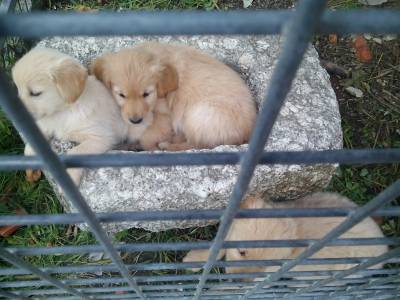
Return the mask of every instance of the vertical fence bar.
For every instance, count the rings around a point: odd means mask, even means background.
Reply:
[[[210,253],[199,281],[194,299],[198,300],[200,296],[208,275],[216,261],[217,256],[220,250],[238,209],[241,201],[246,192],[256,166],[263,152],[267,140],[287,95],[302,59],[303,55],[307,49],[311,36],[315,29],[324,10],[326,1],[303,0],[299,2],[296,12],[288,27],[284,29],[286,36],[286,41],[274,72],[260,113],[257,119],[250,142],[248,150],[243,157],[240,172],[227,206],[220,220],[220,224],[216,236],[210,249]]]
[[[98,240],[103,246],[105,251],[109,254],[114,264],[118,266],[119,271],[131,287],[142,299],[146,299],[134,279],[130,275],[128,270],[106,234],[96,216],[87,204],[83,197],[67,173],[64,165],[52,150],[48,142],[40,131],[33,119],[20,100],[12,93],[11,88],[4,74],[0,70],[0,104],[8,116],[13,122],[18,131],[21,132],[31,146],[40,158],[57,183],[62,189],[67,199],[71,201],[85,220]]]
[[[380,207],[391,201],[400,195],[400,179],[399,179],[364,206],[359,208],[354,212],[340,224],[332,230],[323,238],[313,244],[312,244],[295,259],[285,264],[274,274],[266,277],[265,280],[259,283],[242,298],[247,300],[247,297],[257,292],[265,286],[279,279],[288,271],[327,245],[331,241],[344,233],[362,220],[370,215],[374,211]]]
[[[96,299],[92,297],[89,297],[73,288],[70,287],[37,268],[24,261],[18,257],[12,254],[0,247],[0,257],[5,260],[18,267],[29,271],[33,274],[37,275],[37,276],[46,281],[66,292],[77,296],[83,299],[87,300]]]

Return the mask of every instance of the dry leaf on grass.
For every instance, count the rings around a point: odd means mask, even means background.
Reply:
[[[363,62],[371,62],[372,58],[372,54],[370,49],[366,40],[363,36],[359,35],[360,36],[357,36],[353,45],[353,47],[356,51],[356,55],[359,60]]]
[[[333,44],[337,44],[338,40],[338,38],[337,34],[329,34],[328,40],[329,38],[329,43]]]
[[[18,229],[19,228],[23,226],[17,224],[15,225],[4,226],[0,227],[0,236],[3,237],[8,237],[15,233]],[[27,213],[24,208],[20,208],[15,211],[16,216],[17,215],[26,215]]]
[[[98,12],[98,10],[96,9],[94,9],[84,5],[78,5],[76,8],[77,11],[80,12]]]

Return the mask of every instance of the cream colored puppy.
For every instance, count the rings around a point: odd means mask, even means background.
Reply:
[[[165,150],[184,150],[192,148],[210,148],[224,144],[242,144],[248,142],[256,117],[256,106],[247,86],[237,73],[221,62],[208,55],[188,46],[162,44],[153,42],[143,44],[137,47],[103,55],[94,61],[91,67],[92,72],[110,89],[121,108],[124,119],[130,121],[133,127],[150,121],[153,116],[154,103],[161,101],[165,103],[167,108],[162,111],[170,115],[175,139],[171,142],[166,142],[158,144]]]
[[[312,239],[320,239],[342,222],[346,218],[340,217],[321,217],[319,218],[267,218],[235,219],[226,240],[230,241],[251,240]],[[310,208],[333,207],[357,207],[350,200],[337,194],[329,193],[317,193],[295,201],[280,203],[267,202],[257,197],[247,197],[240,207],[244,209],[283,208]],[[294,259],[306,248],[258,248],[236,249],[227,249],[219,253],[219,258],[225,257],[227,261],[248,260]],[[388,251],[387,245],[357,246],[335,246],[325,247],[316,253],[312,258],[334,258],[378,256]],[[366,218],[339,238],[371,238],[384,236],[379,227],[372,218]],[[327,264],[325,265],[299,265],[291,270],[295,271],[328,270],[341,270],[350,268],[354,265],[346,264]],[[275,266],[268,267],[232,267],[226,268],[226,273],[253,272],[273,272],[280,268]],[[207,260],[209,250],[193,250],[188,253],[183,260],[184,262],[201,261]]]
[[[47,138],[54,137],[61,140],[80,143],[69,151],[68,154],[95,154],[105,152],[124,140],[127,134],[127,128],[120,116],[119,110],[111,95],[104,85],[93,76],[88,76],[87,71],[79,62],[71,57],[52,49],[42,48],[34,48],[19,60],[12,69],[12,77],[18,89],[19,96],[35,120],[40,129]],[[69,169],[68,171],[75,183],[79,184],[83,169]],[[25,148],[25,155],[33,155],[34,151],[28,144]],[[36,176],[31,172],[27,172],[28,177]]]

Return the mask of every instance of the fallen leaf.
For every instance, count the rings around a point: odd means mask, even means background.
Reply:
[[[348,87],[344,89],[351,95],[356,97],[357,98],[361,98],[363,96],[363,92],[360,89],[352,87]]]
[[[95,12],[99,11],[97,9],[93,9],[87,6],[83,5],[78,5],[76,8],[77,11],[82,12]]]
[[[337,34],[329,34],[328,41],[329,39],[329,43],[333,44],[337,44],[338,40],[338,38]]]
[[[378,225],[382,225],[384,220],[385,219],[381,216],[372,216],[372,218]]]
[[[29,183],[34,183],[38,181],[41,178],[42,174],[41,170],[35,170],[27,169],[26,172],[26,178]]]
[[[397,39],[397,36],[393,34],[387,34],[389,35],[385,35],[383,38],[384,41],[391,41]]]
[[[328,73],[340,76],[344,78],[350,77],[349,76],[349,72],[341,66],[338,65],[332,62],[324,60],[321,60],[321,66],[326,69]]]
[[[359,3],[366,5],[374,6],[376,5],[380,5],[387,2],[389,0],[358,0]]]
[[[10,184],[8,184],[5,188],[0,195],[0,202],[4,203],[9,201],[9,196],[8,198],[9,194],[13,191],[13,186]]]
[[[15,233],[22,225],[19,225],[18,224],[14,225],[4,226],[0,227],[0,236],[4,237],[8,237]],[[28,213],[22,208],[18,208],[15,212],[16,215],[25,215]]]
[[[103,256],[104,256],[104,252],[90,252],[89,255],[89,261],[93,262],[97,262],[101,260],[102,260]]]
[[[382,44],[382,39],[380,38],[374,38],[372,39],[375,43]]]
[[[243,0],[243,7],[246,8],[250,7],[252,4],[253,0]]]
[[[356,51],[356,55],[359,60],[363,62],[370,62],[372,59],[372,54],[368,45],[367,42],[363,36],[359,35],[360,36],[357,36],[353,46]]]

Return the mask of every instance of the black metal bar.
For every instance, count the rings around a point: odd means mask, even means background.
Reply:
[[[136,211],[126,212],[96,213],[96,217],[101,223],[135,221],[148,221],[171,220],[202,220],[219,219],[223,213],[223,209],[211,209],[207,210],[190,210],[168,211],[146,211],[145,213]],[[327,217],[346,217],[357,209],[355,208],[342,208],[335,207],[331,208],[284,208],[239,210],[235,218],[278,218]],[[71,224],[85,223],[84,219],[79,213],[70,213],[66,214],[20,215],[22,216],[7,215],[2,215],[0,219],[0,226],[15,225],[30,225]],[[391,206],[386,208],[380,209],[374,212],[371,216],[400,216],[400,207]]]
[[[220,282],[222,283],[206,285],[205,287],[213,291],[223,291],[229,288],[229,291],[239,291],[243,292],[256,283],[250,282],[246,284],[237,282]],[[142,286],[143,290],[148,291],[155,291],[178,290],[182,291],[187,290],[194,290],[197,285],[191,284],[177,284],[173,285],[158,285]],[[77,290],[88,293],[92,293],[96,294],[100,293],[119,292],[129,292],[131,289],[127,286],[117,286],[115,287],[77,288]],[[54,295],[56,294],[61,295],[60,290],[56,289],[40,289],[36,290],[24,290],[21,295],[31,296],[32,295]],[[358,292],[361,294],[371,292],[371,290],[392,290],[398,288],[397,284],[385,285],[379,285],[376,278],[369,282],[377,282],[373,287],[364,287],[365,291]],[[323,294],[326,295],[332,296],[337,289],[341,288],[344,290],[349,288],[355,291],[360,285],[354,285],[352,286],[336,286],[322,287],[318,290],[321,292],[329,292]],[[294,291],[297,287],[283,287],[279,288],[268,288],[268,293],[285,293]],[[383,283],[392,281],[395,276],[387,278],[383,278],[386,280],[379,280]],[[149,293],[145,294],[149,296]],[[344,293],[343,296],[347,296]],[[361,285],[366,286],[367,284]]]
[[[369,287],[388,283],[392,283],[392,284],[396,282],[400,283],[400,276],[398,275],[394,275],[396,276],[392,276],[385,278],[375,279],[377,278],[372,279],[368,282],[365,284],[359,286],[349,287],[340,291],[336,290],[328,295],[331,297],[340,296],[344,296],[348,292],[358,291],[369,288]]]
[[[186,292],[152,292],[148,293],[149,297],[166,297],[193,296],[195,293],[188,291]],[[243,290],[236,290],[234,291],[230,290],[222,292],[221,291],[209,290],[204,293],[204,296],[217,296],[215,297],[224,296],[229,296],[233,297],[243,294]],[[130,294],[121,295],[109,294],[99,295],[98,298],[101,299],[138,299],[134,295]],[[275,293],[267,292],[258,293],[257,296],[270,297],[280,297],[283,292],[273,292]],[[367,296],[372,295],[376,292],[368,291],[349,292],[349,296],[353,296],[360,295]],[[328,296],[330,293],[318,292],[314,292],[303,295],[307,297]],[[52,300],[67,300],[78,299],[74,297],[52,297],[45,299]]]
[[[288,273],[288,279],[278,281],[274,283],[274,286],[288,286],[309,285],[316,280],[311,276],[320,276],[326,274],[327,271],[296,271]],[[157,283],[178,282],[187,281],[195,283],[200,278],[199,274],[189,275],[169,275],[147,276],[136,276],[138,282],[143,283],[142,287],[150,283]],[[106,285],[126,283],[123,277],[99,277],[101,278],[86,278],[70,279],[60,280],[64,283],[70,286],[78,286],[95,285],[99,284]],[[213,274],[209,274],[209,279],[215,284],[222,280],[237,280],[262,278],[275,272],[255,272],[249,273],[245,273]],[[47,281],[39,280],[20,280],[16,281],[0,282],[0,288],[42,287],[51,285]],[[331,286],[340,286],[344,284],[356,284],[369,282],[370,277],[361,277],[359,278],[350,278],[338,280],[337,285],[333,284]],[[394,273],[386,270],[376,270],[375,274],[386,273]],[[247,286],[249,282],[236,282],[236,284]],[[312,278],[308,279],[303,278],[299,279],[295,278],[305,275]],[[162,285],[157,285],[160,290]]]
[[[143,285],[142,288],[145,291],[187,290],[194,290],[197,286],[194,284],[163,284],[159,285]],[[213,284],[208,284],[204,287],[213,290],[219,290],[228,288],[231,289],[235,288],[241,290],[255,285],[257,282],[230,282],[226,281],[224,282],[220,282]],[[77,290],[87,293],[94,293],[117,292],[117,291],[124,292],[129,292],[130,290],[129,286],[123,286],[119,285],[112,287],[93,287],[77,288]],[[44,289],[31,290],[24,290],[22,294],[27,296],[32,295],[48,295],[61,294],[59,289]],[[277,292],[287,292],[297,288],[293,286],[268,288],[268,292],[274,293]],[[391,281],[394,276],[393,276],[383,278],[379,283],[373,285],[374,289],[385,288],[388,286],[377,286],[382,283],[383,284]],[[329,286],[327,287],[321,287],[319,291],[330,291],[328,292],[336,291],[339,287],[344,289],[349,286]],[[368,277],[369,281],[367,283],[376,281],[376,278]],[[365,287],[365,289],[370,289],[370,287]],[[389,288],[393,288],[392,284]]]
[[[46,13],[12,14],[3,15],[0,20],[0,36],[15,36],[37,38],[46,36],[109,35],[157,35],[232,34],[276,34],[281,33],[284,26],[295,14],[290,11],[285,10],[281,11],[210,11],[206,12],[200,11],[176,11],[105,13],[82,14],[78,13]],[[400,31],[400,23],[399,12],[391,10],[377,10],[372,9],[360,11],[327,11],[313,29],[319,33],[328,33],[335,32],[340,34],[351,33],[395,33]]]
[[[288,279],[288,280],[277,281],[273,286],[284,286],[296,284],[309,284],[311,280],[298,280],[296,277],[329,276],[335,273],[332,271],[291,271],[286,274]],[[198,273],[193,275],[169,275],[147,276],[137,276],[137,281],[147,284],[151,283],[161,283],[163,284],[168,282],[197,281],[200,276]],[[76,279],[70,279],[62,280],[62,282],[71,286],[81,286],[99,284],[109,285],[112,284],[127,284],[123,277],[104,277],[102,278],[96,278],[88,279],[84,278]],[[219,282],[222,280],[227,280],[232,279],[236,280],[262,278],[268,275],[274,274],[274,272],[257,272],[255,273],[245,273],[223,274],[210,274],[209,278],[219,284],[223,285],[227,282]],[[41,280],[20,280],[18,281],[0,282],[0,288],[37,287],[50,286],[48,282]],[[398,269],[394,270],[381,270],[363,270],[358,273],[361,274],[368,275],[368,278],[351,278],[339,281],[342,283],[355,283],[366,282],[372,275],[389,275],[398,274]],[[239,285],[251,285],[249,282],[234,282]]]
[[[17,0],[2,0],[2,2],[0,4],[0,14],[4,14],[14,10],[14,8],[16,4]]]
[[[88,296],[80,292],[75,289],[68,286],[57,279],[52,277],[44,272],[35,267],[9,252],[0,247],[0,256],[1,258],[18,267],[29,271],[48,283],[48,284],[53,285],[69,293],[77,296],[83,299],[87,300],[96,299],[96,298]]]
[[[85,167],[89,168],[112,167],[143,166],[161,166],[200,165],[233,165],[238,164],[244,155],[244,152],[223,152],[219,153],[211,152],[202,152],[200,153],[136,153],[89,155],[60,155],[59,158],[67,167]],[[284,164],[322,164],[326,163],[353,164],[365,165],[370,164],[386,164],[400,162],[400,149],[392,149],[342,150],[306,151],[284,151],[264,152],[261,156],[259,163],[263,165]],[[13,155],[9,156],[4,155],[0,157],[0,170],[11,170],[38,169],[43,168],[43,164],[38,157]]]
[[[41,271],[51,274],[58,273],[76,273],[99,272],[117,272],[118,268],[112,264],[97,264],[99,265],[89,264],[91,265],[59,266],[40,268]],[[128,270],[145,270],[150,271],[188,269],[191,268],[201,268],[205,262],[181,262],[177,263],[139,263],[127,265]],[[290,259],[274,259],[272,260],[253,260],[231,261],[217,261],[214,267],[256,267],[279,266],[290,261]],[[345,264],[359,264],[372,257],[348,257],[346,258],[329,258],[307,259],[301,264],[306,265],[322,265]],[[0,268],[0,275],[17,275],[30,274],[29,272],[21,269],[13,268]],[[394,258],[387,262],[389,263],[400,263],[400,258]]]
[[[203,241],[205,242],[187,242],[143,243],[121,244],[114,244],[116,250],[124,252],[150,251],[154,252],[161,251],[182,251],[196,249],[209,249],[213,242]],[[10,252],[15,254],[28,256],[37,255],[62,254],[71,254],[97,252],[103,252],[104,248],[100,245],[85,245],[81,246],[35,247],[15,247],[5,248]],[[300,239],[286,240],[282,239],[280,240],[264,240],[242,241],[226,241],[222,243],[221,248],[227,249],[238,248],[276,248],[299,247],[307,247],[316,243],[319,239]],[[329,241],[328,246],[379,245],[400,245],[400,237],[384,238],[346,238]]]
[[[126,268],[121,258],[113,247],[113,245],[101,226],[94,213],[90,208],[66,171],[65,167],[59,160],[57,156],[52,150],[49,144],[37,126],[32,117],[12,90],[4,74],[0,71],[0,105],[11,120],[18,131],[24,136],[27,141],[42,160],[46,168],[52,175],[54,179],[62,189],[67,199],[75,206],[86,222],[104,249],[110,256],[113,261],[118,267],[121,273],[133,289],[144,299],[145,298]]]
[[[305,0],[299,3],[296,13],[293,17],[293,19],[286,30],[287,38],[283,48],[269,85],[262,108],[257,118],[256,124],[251,137],[248,150],[243,157],[241,164],[241,169],[226,209],[221,219],[217,234],[210,249],[210,254],[206,263],[203,269],[203,273],[199,281],[194,300],[199,299],[208,274],[216,261],[217,256],[231,225],[239,207],[241,201],[246,192],[256,166],[263,152],[264,146],[271,132],[273,126],[286,97],[301,61],[302,57],[308,46],[308,43],[322,13],[325,6],[325,1],[315,1]],[[310,19],[307,15],[308,10],[313,11],[314,17]]]
[[[363,274],[399,274],[390,270],[365,270],[370,266],[400,254],[399,248],[375,258],[306,259],[326,245],[352,245],[399,244],[399,238],[379,238],[335,240],[342,233],[365,217],[372,215],[399,215],[400,207],[375,210],[400,193],[400,179],[364,207],[356,210],[343,208],[306,210],[292,209],[280,209],[253,211],[237,211],[238,203],[245,192],[257,162],[264,164],[305,164],[332,163],[351,164],[392,163],[400,161],[400,149],[370,150],[329,150],[318,152],[261,152],[266,141],[298,63],[305,46],[304,42],[317,25],[316,32],[356,33],[360,32],[383,33],[400,32],[400,15],[398,11],[368,10],[360,12],[325,12],[320,23],[312,14],[308,28],[295,28],[300,36],[296,38],[295,30],[288,31],[288,45],[294,44],[293,58],[280,60],[277,67],[286,66],[288,72],[282,71],[280,82],[275,72],[267,100],[277,100],[264,104],[269,111],[263,110],[247,153],[149,154],[108,154],[96,156],[55,156],[45,142],[43,147],[39,146],[44,140],[35,127],[29,117],[24,121],[26,111],[22,109],[22,117],[17,116],[19,104],[7,103],[8,90],[0,86],[0,102],[24,135],[29,132],[28,139],[43,159],[49,153],[51,158],[42,162],[39,157],[0,156],[0,170],[35,168],[49,168],[52,172],[83,215],[73,214],[47,216],[40,222],[41,215],[21,217],[19,223],[16,217],[5,216],[0,224],[40,224],[89,223],[104,247],[98,245],[63,247],[46,250],[42,248],[12,249],[16,253],[26,255],[40,254],[63,253],[94,249],[111,253],[115,265],[101,266],[87,266],[91,270],[121,271],[122,278],[98,278],[90,281],[83,279],[55,281],[63,286],[61,293],[70,293],[65,287],[80,293],[87,292],[89,288],[73,289],[67,285],[124,283],[128,282],[129,286],[120,287],[127,291],[134,289],[138,294],[117,295],[113,294],[99,295],[99,299],[127,299],[144,297],[135,280],[130,277],[129,270],[159,270],[177,268],[201,267],[203,263],[144,264],[124,265],[115,250],[132,251],[151,249],[146,251],[196,249],[205,249],[212,245],[211,254],[202,275],[141,276],[138,281],[143,282],[194,281],[199,279],[199,285],[191,284],[191,292],[159,292],[149,293],[150,298],[179,299],[188,296],[205,299],[272,298],[285,296],[303,299],[328,297],[381,299],[399,297],[399,292],[392,277],[375,280],[368,277],[342,279],[356,272]],[[222,216],[222,210],[192,211],[150,212],[143,216],[138,212],[128,212],[95,215],[85,204],[82,197],[66,175],[65,167],[83,166],[92,168],[108,166],[121,167],[134,166],[213,165],[236,164],[240,162],[242,168],[228,207],[221,219],[221,225],[214,243],[183,243],[135,244],[113,247],[101,228],[99,222],[198,219],[216,219]],[[0,19],[0,38],[10,35],[37,36],[60,34],[64,35],[135,34],[219,34],[280,33],[296,14],[289,11],[259,12],[186,12],[128,13],[124,14],[108,13],[95,15],[57,14],[3,15]],[[236,212],[238,217],[280,217],[348,216],[350,217],[321,240],[294,240],[222,242]],[[298,257],[293,260],[216,262],[215,257],[220,247],[310,247]],[[73,266],[37,269],[0,247],[0,255],[13,263],[17,262],[28,268],[21,274],[34,273],[45,281],[20,281],[16,287],[49,285],[49,280],[43,274],[54,280],[47,273],[78,272],[86,266]],[[283,265],[277,273],[209,274],[211,267],[243,266],[251,264],[255,266]],[[338,271],[287,272],[298,264],[358,263],[353,269]],[[256,288],[216,291],[218,284],[206,284],[206,280],[265,278],[264,282],[238,283],[222,282],[224,286],[241,285]],[[331,277],[316,281],[312,279],[275,281],[283,276],[295,276],[294,274],[305,276],[324,274]],[[27,299],[20,294],[0,291],[0,295],[14,299]],[[309,286],[298,290],[297,295],[291,291],[297,283]],[[9,273],[20,274],[17,269],[0,270],[0,275]],[[142,286],[144,290],[161,290],[163,286]],[[305,0],[302,4],[309,2],[309,12],[316,12],[310,7],[321,5]],[[279,289],[263,288],[265,284],[285,287]],[[78,299],[74,297],[46,298],[59,300]],[[13,282],[4,282],[0,287],[12,287]],[[201,295],[203,287],[212,289]],[[13,1],[3,0],[1,7]],[[340,285],[323,286],[335,282]],[[179,285],[175,285],[175,290],[180,291]],[[302,17],[307,17],[306,8]],[[385,286],[376,286],[385,283],[391,283]],[[103,287],[103,292],[112,292]],[[340,284],[347,284],[344,289]]]
[[[297,294],[308,292],[320,287],[336,281],[344,278],[359,271],[383,262],[387,260],[386,259],[398,256],[400,255],[400,247],[392,250],[377,257],[368,260],[352,268],[335,273],[332,277],[325,279],[317,281],[311,286],[306,288],[299,289],[296,293]]]
[[[18,295],[15,294],[7,291],[0,290],[0,296],[8,298],[14,300],[29,300],[28,298]]]
[[[246,297],[257,291],[266,285],[276,281],[286,272],[327,245],[332,240],[340,236],[359,222],[371,214],[375,210],[399,196],[400,196],[400,180],[398,180],[383,191],[371,201],[358,209],[343,222],[331,231],[323,238],[311,245],[295,259],[288,263],[283,265],[274,275],[267,277],[264,281],[259,283],[254,290],[246,295]]]

